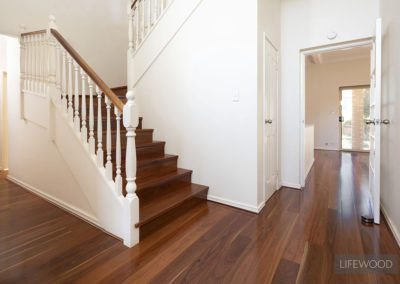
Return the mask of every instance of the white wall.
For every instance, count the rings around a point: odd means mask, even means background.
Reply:
[[[305,130],[305,136],[304,134],[305,140],[304,147],[305,147],[304,151],[305,155],[304,168],[305,166],[305,178],[307,178],[308,174],[312,167],[314,162],[314,143],[315,129],[314,125],[306,125]]]
[[[400,2],[397,0],[385,0],[381,2],[381,15],[383,22],[383,40],[382,93],[382,119],[390,119],[392,123],[388,126],[382,126],[381,153],[381,203],[392,230],[396,236],[400,246],[400,195],[399,186],[400,168],[398,164],[400,159],[400,149],[399,145],[400,137],[400,55],[400,18],[398,13],[400,10]]]
[[[182,28],[172,40],[137,85],[138,104],[145,128],[155,128],[154,139],[166,141],[166,152],[179,154],[178,166],[193,170],[193,182],[210,185],[209,198],[236,206],[251,210],[257,210],[257,130],[257,1],[251,1],[244,6],[242,1],[214,0],[204,0]],[[238,92],[240,102],[233,102],[233,96]]]
[[[4,91],[6,87],[3,83],[6,79],[7,63],[6,56],[6,52],[7,42],[6,37],[0,35],[0,170],[7,168],[7,157],[6,146],[7,142],[6,131],[6,125],[7,121],[5,115],[6,117],[6,95]],[[5,84],[6,85],[6,81]]]
[[[264,60],[263,56],[264,40],[263,36],[264,32],[267,37],[278,50],[278,60],[280,60],[279,56],[280,44],[280,34],[281,0],[258,0],[258,57],[257,61],[258,63],[257,68],[258,76],[257,78],[258,82],[257,86],[258,88],[257,117],[257,167],[258,171],[257,174],[258,178],[257,182],[258,192],[258,204],[262,204],[264,200],[263,188],[264,184],[263,179],[264,170],[263,165],[263,154],[264,136],[263,138],[264,120],[263,116],[264,106],[263,81],[265,75],[263,71]],[[278,102],[279,104],[279,97]]]
[[[340,103],[339,96],[339,88],[341,87],[365,85],[369,85],[370,79],[370,58],[360,59],[330,63],[316,64],[309,63],[306,59],[306,124],[311,124],[315,125],[315,146],[317,149],[340,150],[340,124],[338,120]]]
[[[23,23],[26,27],[26,31],[38,30],[47,28],[48,24],[48,16],[52,14],[56,17],[57,25],[60,32],[71,44],[110,87],[126,85],[126,59],[128,28],[128,23],[126,9],[128,0],[87,0],[83,1],[77,0],[37,0],[33,1],[27,0],[9,1],[11,0],[0,0],[0,33],[16,36],[19,36],[19,25]]]
[[[282,183],[300,186],[300,86],[300,57],[299,53],[301,49],[357,39],[369,37],[373,34],[375,20],[378,15],[378,0],[339,0],[335,1],[325,0],[282,0],[281,11],[281,56],[282,60],[281,97],[282,124],[281,135]],[[327,31],[335,30],[339,35],[333,42],[326,38]]]
[[[67,165],[64,161],[54,143],[49,141],[48,136],[47,129],[29,120],[21,120],[19,111],[9,111],[8,119],[9,159],[9,177],[22,183],[26,186],[37,189],[46,196],[50,196],[55,200],[61,200],[70,207],[79,209],[85,216],[93,216],[93,212],[84,194],[77,190],[79,185],[71,173]],[[17,38],[7,38],[8,105],[8,110],[20,110],[20,103],[19,70],[19,44]],[[41,108],[35,111],[39,114],[48,112],[48,105],[45,98]]]

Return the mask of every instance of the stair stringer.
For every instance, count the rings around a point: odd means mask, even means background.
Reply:
[[[128,200],[122,195],[117,193],[114,181],[110,180],[106,177],[105,168],[97,166],[97,160],[96,155],[89,154],[89,144],[82,141],[80,133],[75,130],[73,123],[68,121],[67,115],[58,103],[51,99],[51,108],[50,112],[54,111],[54,117],[53,132],[53,136],[54,142],[60,153],[70,169],[73,175],[87,199],[97,219],[97,225],[114,236],[124,240],[124,244],[130,247],[139,242],[139,231],[133,225],[139,221],[139,215],[134,213],[138,210],[139,205],[137,197],[132,200]]]
[[[157,59],[163,51],[203,1],[204,0],[173,0],[173,1],[164,12],[164,13],[137,49],[131,54],[128,53],[128,91],[134,88],[146,72]]]

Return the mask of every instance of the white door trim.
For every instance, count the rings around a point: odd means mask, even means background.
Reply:
[[[264,204],[267,200],[265,200],[266,192],[265,177],[266,179],[266,169],[267,167],[265,157],[265,146],[264,148],[265,143],[264,138],[265,140],[265,126],[264,124],[266,119],[266,111],[265,107],[266,103],[265,99],[266,95],[266,63],[265,65],[266,59],[266,41],[270,44],[277,53],[278,79],[277,89],[276,108],[276,132],[277,141],[276,145],[277,155],[277,163],[278,177],[277,184],[278,190],[281,184],[280,163],[280,143],[279,145],[280,139],[280,62],[279,58],[280,54],[279,50],[272,42],[268,37],[264,31],[263,33],[263,90],[262,94],[263,114],[263,118],[262,122],[263,128],[263,148],[262,152],[263,156],[263,175],[262,179],[263,189],[263,200]]]
[[[338,50],[342,49],[362,46],[367,45],[371,45],[373,42],[372,37],[367,38],[359,39],[350,41],[342,42],[330,45],[308,48],[300,50],[300,116],[299,120],[300,128],[300,139],[299,143],[300,151],[300,183],[301,187],[305,187],[305,167],[304,163],[305,157],[304,141],[305,123],[305,95],[306,91],[305,86],[306,82],[305,71],[305,59],[307,55],[318,53]]]

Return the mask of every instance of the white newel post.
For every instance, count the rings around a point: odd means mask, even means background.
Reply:
[[[127,136],[126,153],[126,178],[127,182],[126,189],[127,194],[125,199],[127,224],[129,225],[127,237],[124,240],[124,244],[130,247],[139,242],[139,232],[138,228],[135,228],[135,224],[139,221],[139,200],[136,194],[136,167],[137,169],[136,158],[135,131],[139,121],[138,114],[138,108],[136,104],[133,90],[128,91],[126,96],[128,100],[123,109],[123,124],[127,131],[126,138]]]
[[[138,108],[135,101],[134,88],[131,73],[133,67],[131,58],[134,51],[134,44],[138,45],[138,31],[139,19],[138,15],[135,15],[135,11],[139,11],[136,7],[132,10],[131,7],[133,0],[129,1],[127,9],[129,26],[127,61],[128,63],[128,76],[127,80],[128,84],[128,91],[126,95],[127,101],[123,109],[123,124],[127,131],[126,138],[126,161],[125,168],[127,184],[126,189],[127,194],[125,198],[125,224],[127,224],[126,231],[126,235],[124,239],[124,243],[126,246],[131,247],[139,242],[139,229],[134,227],[139,220],[139,200],[136,194],[136,167],[137,169],[136,158],[135,131],[139,121]],[[135,28],[134,24],[134,19],[137,24]]]

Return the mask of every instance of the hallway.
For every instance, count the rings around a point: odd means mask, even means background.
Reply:
[[[189,211],[182,207],[166,227],[159,227],[155,222],[142,231],[143,242],[131,249],[124,247],[121,242],[6,180],[3,172],[0,181],[0,283],[7,283],[28,280],[35,283],[60,282],[71,282],[90,283],[102,281],[106,283],[118,283],[124,281],[139,283],[186,283],[270,283],[309,283],[400,283],[400,275],[333,274],[334,254],[400,254],[399,249],[384,220],[379,226],[364,226],[360,224],[360,215],[369,210],[367,195],[368,189],[368,154],[331,151],[315,151],[315,164],[311,170],[305,189],[301,191],[285,188],[275,193],[259,215],[210,202],[194,202],[190,205],[195,209]]]

